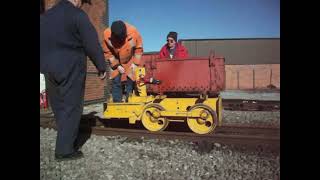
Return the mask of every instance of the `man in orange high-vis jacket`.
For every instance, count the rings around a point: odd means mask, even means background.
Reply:
[[[142,39],[140,34],[135,27],[125,22],[119,20],[112,23],[111,28],[107,28],[104,32],[104,38],[103,47],[104,51],[105,59],[109,60],[111,65],[111,72],[110,76],[112,80],[112,92],[113,102],[122,102],[122,92],[121,81],[126,81],[126,99],[132,93],[135,79],[134,71],[136,67],[140,65],[141,58],[143,53],[143,46]]]

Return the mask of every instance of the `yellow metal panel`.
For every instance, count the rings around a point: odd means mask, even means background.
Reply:
[[[199,112],[195,112],[179,111],[162,111],[161,113],[161,117],[167,117],[165,116],[172,117],[200,117],[200,113]]]
[[[147,96],[147,91],[146,84],[143,82],[139,82],[140,79],[141,78],[145,77],[145,68],[141,67],[137,67],[135,71],[136,80],[138,80],[135,82],[138,82],[137,85],[137,89],[139,96]]]
[[[162,111],[161,113],[161,117],[171,116],[174,117],[184,117],[188,116],[188,112],[184,111],[178,111],[180,112],[174,111]]]
[[[166,98],[160,102],[160,105],[164,107],[167,111],[187,111],[187,108],[192,106],[195,105],[195,104],[198,99],[199,98]],[[209,98],[202,102],[202,103],[210,107],[215,111],[216,111],[216,103],[218,99],[219,98]]]
[[[132,116],[140,117],[139,116],[143,109],[144,104],[138,103],[109,103],[105,112],[104,113],[104,117],[107,118],[128,118]]]
[[[193,106],[195,103],[197,99],[198,98],[166,98],[160,102],[160,105],[164,107],[167,111],[175,111],[180,112],[187,111],[187,108]]]
[[[128,118],[130,124],[135,124],[136,120],[140,120],[144,109],[146,105],[153,102],[157,97],[149,96],[142,97],[140,96],[130,96],[129,99],[129,103],[108,103],[107,109],[104,113],[105,118]],[[197,98],[164,98],[160,101],[159,105],[165,109],[164,111],[160,111],[160,117],[168,117],[172,120],[175,120],[175,116],[180,122],[181,117],[192,118],[199,118],[200,116],[206,114],[201,114],[199,110],[195,110],[188,112],[189,108],[195,105],[195,103],[200,100]],[[222,122],[222,97],[216,98],[208,98],[201,103],[208,106],[213,110],[217,112],[219,124],[220,126]]]
[[[128,98],[128,102],[131,103],[143,103],[143,104],[151,102],[155,99],[153,96],[142,96],[144,97],[136,96],[131,96]]]

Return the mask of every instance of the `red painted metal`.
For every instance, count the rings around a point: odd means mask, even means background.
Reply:
[[[148,85],[148,92],[154,93],[177,92],[188,92],[211,93],[216,93],[220,91],[225,89],[225,70],[224,61],[225,61],[223,57],[215,57],[213,54],[208,57],[194,57],[182,59],[150,59],[144,62],[148,78],[149,77],[153,77],[163,82],[159,85]]]
[[[157,52],[155,53],[149,53],[143,54],[141,60],[141,64],[142,66],[145,65],[146,62],[156,60],[154,59],[159,59],[159,53]]]

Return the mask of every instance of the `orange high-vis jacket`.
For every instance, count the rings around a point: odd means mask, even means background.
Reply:
[[[140,64],[141,59],[143,52],[143,46],[142,39],[140,34],[135,27],[127,23],[125,23],[127,30],[127,36],[124,44],[122,45],[117,44],[116,40],[111,39],[111,28],[107,28],[104,32],[104,41],[102,45],[104,52],[105,59],[109,60],[112,68],[110,77],[112,79],[119,75],[119,71],[114,68],[121,64],[124,67],[125,71],[125,76],[122,76],[122,80],[125,80],[127,75],[130,79],[135,80],[135,78],[134,73],[130,67],[131,67],[132,63],[136,64],[138,67]]]

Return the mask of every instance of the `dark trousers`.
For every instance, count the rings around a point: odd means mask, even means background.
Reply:
[[[112,81],[112,94],[113,102],[121,102],[122,100],[122,89],[121,80],[121,76],[119,73],[119,75],[115,77]],[[125,87],[126,97],[127,99],[131,93],[132,93],[134,84],[134,80],[133,82],[128,76]]]
[[[83,111],[84,92],[85,86],[85,81],[86,73],[82,71],[75,71],[67,78],[62,78],[52,74],[45,74],[47,85],[48,97],[56,120],[57,128],[57,135],[55,153],[61,155],[69,154],[74,152],[74,143],[76,138],[77,138],[81,116]]]

